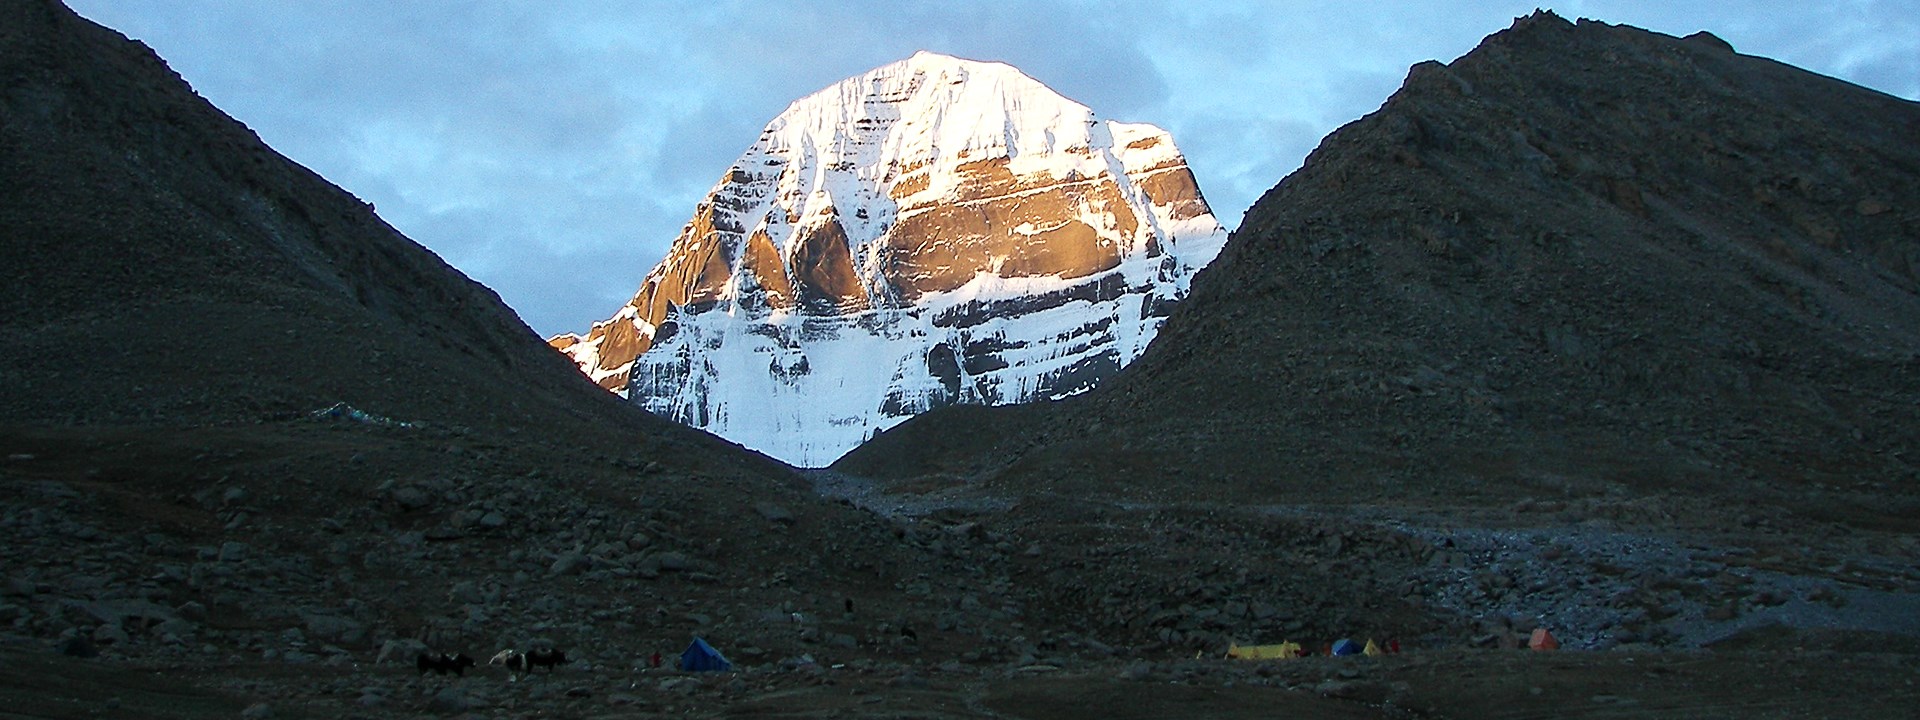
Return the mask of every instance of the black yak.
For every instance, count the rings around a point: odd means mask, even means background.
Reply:
[[[419,674],[424,676],[429,670],[441,676],[451,672],[458,676],[464,677],[465,668],[475,667],[477,663],[474,659],[463,653],[453,655],[421,653],[416,656],[416,667]]]
[[[528,662],[534,667],[547,667],[550,671],[557,666],[572,662],[561,650],[533,650],[527,656]]]

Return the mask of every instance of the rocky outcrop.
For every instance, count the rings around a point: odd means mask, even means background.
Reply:
[[[593,379],[654,411],[799,464],[824,464],[869,435],[917,412],[952,403],[1004,403],[1056,398],[1084,391],[1135,357],[1225,238],[1170,137],[1154,127],[1105,121],[1008,66],[923,53],[848,80],[794,103],[728,171],[627,306],[583,336],[564,335],[550,341]]]

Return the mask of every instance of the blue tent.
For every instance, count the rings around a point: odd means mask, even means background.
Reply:
[[[1363,646],[1350,639],[1342,639],[1335,642],[1332,647],[1332,654],[1336,656],[1358,655],[1363,653]]]
[[[732,669],[731,664],[719,651],[697,636],[680,656],[680,669],[687,671],[728,671]]]

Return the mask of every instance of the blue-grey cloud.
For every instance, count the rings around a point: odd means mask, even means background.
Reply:
[[[1170,3],[1145,0],[1010,0],[986,3],[862,0],[829,3],[491,2],[347,0],[267,4],[248,0],[68,0],[81,14],[148,43],[215,104],[254,128],[270,145],[373,203],[398,228],[497,291],[541,334],[583,330],[624,302],[728,165],[789,102],[844,78],[924,49],[1014,65],[1107,118],[1158,124],[1174,133],[1222,221],[1233,225],[1250,203],[1299,164],[1325,133],[1376,108],[1421,59],[1453,60],[1541,2],[1411,2],[1363,5],[1285,0]],[[1666,3],[1641,0],[1570,0],[1553,4],[1562,15],[1591,17],[1682,35],[1707,28],[1745,52],[1767,56],[1908,98],[1920,97],[1920,0],[1840,0],[1829,2]]]

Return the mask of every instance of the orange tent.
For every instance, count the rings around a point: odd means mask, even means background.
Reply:
[[[1560,648],[1560,642],[1545,628],[1535,628],[1528,643],[1529,648],[1535,651],[1543,651],[1556,650]]]

